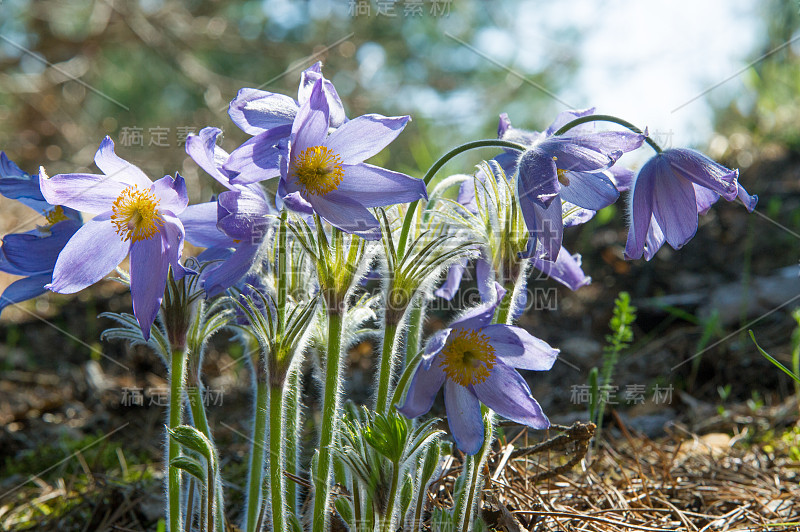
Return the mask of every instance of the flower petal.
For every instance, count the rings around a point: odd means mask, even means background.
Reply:
[[[416,369],[409,385],[408,391],[402,405],[398,407],[398,412],[411,419],[427,413],[431,408],[437,394],[445,380],[445,374],[436,355],[423,358]]]
[[[56,223],[50,230],[49,234],[43,235],[38,229],[24,233],[6,235],[3,239],[2,249],[7,261],[20,271],[26,271],[28,275],[43,273],[51,274],[59,254],[70,239],[78,230],[82,224],[76,221],[69,220]]]
[[[584,110],[568,110],[560,112],[555,119],[545,131],[545,135],[551,136],[563,126],[577,118],[594,114],[596,108],[589,108]],[[569,130],[570,132],[581,131],[581,127],[585,131],[587,130],[591,131],[592,123],[588,123]]]
[[[453,264],[449,267],[444,283],[433,293],[438,297],[448,300],[452,300],[452,299],[460,285],[463,274],[468,265],[468,260],[464,260]]]
[[[164,225],[162,228],[162,238],[172,271],[173,278],[178,281],[188,274],[196,274],[196,272],[183,266],[180,262],[183,250],[185,237],[185,231],[181,222],[176,216],[171,213],[163,213]]]
[[[623,192],[631,190],[635,174],[632,170],[616,164],[604,172],[603,173],[611,178],[613,183],[619,192]]]
[[[556,157],[558,168],[563,170],[588,172],[605,170],[611,167],[623,153],[637,149],[644,141],[644,135],[620,131],[604,131],[602,132],[548,137],[536,147],[550,157]]]
[[[497,307],[502,299],[505,295],[505,291],[498,283],[494,283],[495,295],[494,301],[487,302],[467,310],[450,324],[450,329],[480,329],[490,324],[494,316]]]
[[[492,324],[481,329],[479,333],[489,337],[489,344],[495,348],[496,356],[511,367],[530,370],[545,371],[551,369],[558,355],[559,351],[540,339],[535,337],[520,327],[498,324]]]
[[[53,274],[52,281],[46,288],[55,292],[68,294],[77,292],[101,280],[122,262],[130,248],[130,242],[122,241],[121,237],[117,234],[108,214],[100,220],[90,220],[83,225],[68,242],[58,257]]]
[[[693,187],[691,182],[676,175],[669,168],[660,174],[655,182],[653,214],[663,232],[667,242],[675,249],[680,249],[696,234],[698,223],[697,204]]]
[[[291,126],[287,125],[274,128],[259,134],[250,139],[234,150],[221,168],[231,176],[230,183],[237,184],[251,184],[277,177],[281,174],[280,166],[282,153],[285,148],[284,144],[291,133]]]
[[[46,292],[45,285],[49,282],[51,277],[49,273],[24,278],[11,283],[3,292],[0,296],[0,315],[7,306],[29,300]]]
[[[110,137],[106,136],[97,151],[94,160],[96,165],[109,179],[129,185],[137,186],[141,189],[149,188],[152,183],[150,179],[136,166],[126,161],[115,154],[114,148],[114,144]]]
[[[668,163],[677,175],[692,182],[709,189],[719,194],[728,201],[733,201],[738,196],[738,170],[731,170],[715,162],[703,154],[694,150],[677,148],[664,151],[661,155]]]
[[[520,203],[527,202],[532,202],[546,209],[558,196],[561,189],[557,176],[556,163],[552,157],[543,152],[536,149],[532,149],[525,152],[519,160],[518,195]]]
[[[517,371],[498,359],[492,369],[488,378],[482,383],[475,384],[471,386],[475,394],[480,401],[500,415],[510,420],[538,429],[549,429],[550,423],[538,403],[532,396],[529,386]]]
[[[213,201],[189,206],[178,216],[184,227],[187,240],[194,245],[200,247],[210,248],[218,246],[233,246],[232,239],[220,231],[217,226],[217,217],[218,205],[216,201]]]
[[[719,200],[720,195],[704,187],[693,183],[696,201],[697,212],[702,215],[706,214],[711,207]]]
[[[561,187],[561,199],[583,208],[596,211],[614,203],[619,198],[619,192],[609,178],[601,172],[596,173],[578,172],[568,172],[564,175],[569,181],[569,185]]]
[[[663,245],[665,241],[665,236],[653,214],[647,233],[644,250],[644,257],[646,261],[650,261],[656,253]]]
[[[159,310],[166,285],[170,262],[162,232],[148,239],[139,240],[131,244],[130,255],[131,294],[133,305],[133,313],[142,330],[143,338],[149,339],[151,327]]]
[[[196,135],[192,134],[187,136],[185,144],[186,153],[207,173],[221,184],[227,188],[231,188],[230,179],[231,176],[226,172],[221,171],[222,167],[228,159],[229,155],[226,151],[216,144],[216,140],[222,132],[219,128],[211,127],[205,127]]]
[[[659,158],[651,158],[640,170],[634,183],[631,194],[630,223],[624,256],[627,260],[640,259],[644,251],[646,239],[653,211],[653,199],[657,169],[662,164]]]
[[[221,193],[218,198],[218,228],[230,238],[253,244],[259,244],[265,236],[269,222],[268,215],[272,213],[270,207],[262,197],[243,190],[232,190]]]
[[[555,262],[544,261],[538,258],[534,258],[533,263],[534,268],[538,269],[545,277],[549,277],[574,291],[581,287],[591,283],[591,277],[586,276],[581,267],[581,256],[577,254],[573,256],[562,246]]]
[[[448,425],[458,448],[468,455],[475,455],[483,445],[484,435],[484,428],[479,400],[466,388],[449,380],[445,382],[445,403]]]
[[[329,117],[330,127],[336,128],[343,124],[347,120],[342,102],[332,82],[323,77],[321,73],[321,63],[319,61],[301,73],[301,79],[300,86],[298,90],[298,99],[301,105],[309,99],[312,88],[317,79],[322,79],[324,91],[329,109]]]
[[[52,205],[61,205],[92,214],[99,214],[110,210],[114,201],[129,185],[104,175],[74,173],[70,174],[61,174],[48,178],[41,168],[39,182],[41,191],[45,199]],[[148,190],[153,183],[148,180],[146,189]]]
[[[228,114],[233,122],[246,133],[254,136],[272,128],[292,123],[298,111],[299,106],[295,100],[288,96],[250,88],[244,88],[239,90],[235,99],[230,102]]]
[[[749,212],[753,212],[758,202],[758,195],[751,195],[738,183],[738,197],[742,202],[745,206]]]
[[[365,163],[344,166],[344,177],[335,194],[345,194],[351,199],[369,208],[403,203],[407,203],[421,199],[427,199],[427,189],[423,180]]]
[[[203,271],[202,276],[202,285],[209,297],[214,297],[229,288],[237,284],[248,272],[252,268],[259,246],[258,244],[252,244],[248,242],[240,243],[232,256],[215,267],[210,267]]]
[[[305,198],[313,207],[314,211],[334,226],[348,233],[357,235],[367,240],[379,240],[381,236],[381,231],[379,222],[366,207],[351,198],[347,195],[338,191],[334,191],[323,196]]]
[[[180,174],[176,173],[174,177],[167,175],[153,183],[151,189],[159,201],[159,209],[168,210],[175,214],[180,214],[188,205],[188,198],[185,180]]]
[[[526,202],[520,202],[522,213],[530,234],[527,250],[522,255],[523,259],[535,257],[548,261],[555,261],[562,246],[563,234],[562,206],[560,201],[554,201],[546,210],[534,203]]]
[[[291,136],[291,145],[290,160],[294,161],[299,154],[310,147],[323,145],[327,135],[328,129],[329,108],[323,91],[321,78],[314,84],[308,101],[302,105],[292,125]]]
[[[338,154],[345,165],[354,165],[362,162],[380,152],[400,134],[409,120],[410,116],[388,117],[376,114],[366,114],[350,120],[331,133],[325,142],[326,146]]]

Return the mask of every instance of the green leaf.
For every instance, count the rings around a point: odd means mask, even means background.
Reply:
[[[800,375],[796,375],[777,360],[761,348],[755,339],[753,331],[749,330],[749,334],[756,347],[762,355],[778,368],[789,376],[796,381],[800,383]]]
[[[202,455],[209,464],[215,464],[214,453],[214,449],[212,444],[205,435],[195,428],[187,425],[181,425],[172,430],[168,429],[171,437],[183,446]]]
[[[175,467],[184,471],[198,479],[204,486],[207,484],[207,477],[206,468],[198,461],[186,455],[173,458],[170,462],[170,466]]]
[[[412,502],[414,490],[414,484],[412,476],[408,473],[406,473],[404,482],[400,494],[400,518],[401,522],[409,510]]]

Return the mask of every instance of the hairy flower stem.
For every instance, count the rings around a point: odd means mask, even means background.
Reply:
[[[262,485],[265,450],[265,435],[268,415],[269,387],[265,379],[256,376],[256,385],[255,412],[254,416],[250,468],[247,496],[246,520],[244,528],[245,532],[252,532],[256,531],[256,525],[262,494]]]
[[[395,503],[397,498],[397,493],[399,481],[400,471],[399,463],[392,463],[392,476],[390,489],[387,504],[383,518],[382,531],[385,532],[393,532],[392,523]]]
[[[301,407],[300,398],[301,391],[300,374],[300,367],[289,372],[286,383],[286,393],[284,401],[285,432],[286,440],[284,453],[285,457],[285,467],[287,474],[296,477],[298,473],[298,456]],[[285,499],[289,512],[297,513],[297,484],[290,477],[290,481],[286,482]]]
[[[285,532],[285,513],[286,503],[283,478],[283,416],[279,414],[283,407],[283,386],[269,385],[269,410],[275,414],[270,416],[269,427],[269,443],[270,447],[269,472],[269,478],[271,497],[271,520],[273,532]]]
[[[203,398],[203,386],[201,382],[192,383],[190,377],[190,384],[187,388],[190,409],[195,427],[213,444],[213,440],[205,409]],[[224,525],[224,509],[222,488],[221,484],[217,482],[213,487],[214,497],[216,501],[216,510],[214,520],[214,530],[222,530]]]
[[[471,532],[473,527],[477,504],[478,492],[478,487],[482,479],[481,471],[488,456],[493,438],[494,414],[487,406],[481,404],[481,411],[483,416],[484,428],[484,441],[482,446],[478,453],[468,458],[467,467],[463,474],[466,475],[465,490],[461,506],[462,514],[461,527],[460,525],[461,532]]]
[[[424,312],[425,300],[420,300],[416,303],[412,303],[409,319],[409,324],[407,334],[405,362],[406,367],[409,363],[419,351],[419,345]]]
[[[524,152],[528,149],[526,146],[513,142],[500,139],[486,139],[465,143],[451,150],[444,155],[431,166],[423,178],[425,185],[429,185],[435,175],[449,160],[462,153],[469,150],[486,147],[509,148]],[[419,200],[409,204],[404,220],[397,246],[398,256],[403,256],[417,205]]]
[[[642,130],[625,120],[611,115],[587,115],[571,121],[560,128],[554,135],[556,136],[561,135],[573,128],[579,125],[590,122],[601,121],[614,123],[622,126],[637,134],[645,134]],[[662,152],[661,148],[650,136],[645,136],[645,140],[655,151],[658,155]]]
[[[171,358],[170,379],[170,397],[168,417],[168,426],[171,431],[181,425],[183,400],[183,385],[185,373],[186,361],[188,353],[182,349],[173,349]],[[180,444],[168,435],[168,458],[167,462],[168,474],[168,513],[169,531],[176,532],[182,530],[181,495],[181,471],[177,468],[170,465],[173,459],[180,455]]]
[[[378,387],[375,412],[381,413],[385,413],[388,407],[388,401],[396,356],[395,346],[399,343],[398,332],[400,330],[397,323],[389,323],[385,323],[381,360],[378,377]]]
[[[496,310],[493,323],[510,325],[513,320],[513,316],[511,314],[511,310],[513,305],[515,284],[513,281],[509,281],[504,287],[506,293]]]
[[[329,482],[332,470],[332,453],[335,444],[334,440],[339,423],[338,397],[341,380],[341,364],[342,316],[340,309],[334,308],[328,308],[328,343],[325,364],[325,384],[322,411],[318,460],[314,480],[314,502],[312,532],[324,532],[328,527]]]

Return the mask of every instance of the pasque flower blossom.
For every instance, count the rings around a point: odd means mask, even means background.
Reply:
[[[427,197],[426,186],[422,180],[362,162],[379,152],[396,138],[408,122],[409,117],[387,117],[375,114],[364,115],[350,120],[329,134],[329,106],[323,90],[323,79],[317,79],[308,100],[302,107],[293,121],[290,141],[285,149],[278,192],[279,199],[293,210],[307,214],[314,212],[341,230],[373,240],[380,238],[380,225],[368,208],[413,201]]]
[[[642,145],[646,135],[625,131],[606,131],[594,132],[579,128],[558,136],[547,136],[536,141],[519,158],[517,184],[520,207],[531,237],[525,256],[554,261],[560,252],[563,234],[562,200],[590,211],[596,211],[615,202],[620,194],[614,183],[604,172],[613,166],[622,154],[636,149]]]
[[[440,388],[444,385],[445,403],[449,426],[458,447],[467,454],[476,454],[483,443],[484,433],[480,404],[484,404],[502,416],[519,423],[538,429],[548,428],[550,424],[537,401],[533,398],[529,386],[515,368],[542,371],[550,370],[560,352],[518,327],[491,323],[496,309],[504,294],[504,290],[496,284],[497,296],[493,303],[485,303],[467,312],[444,329],[434,334],[427,343],[422,359],[413,376],[404,402],[397,410],[407,417],[413,418],[429,412]]]
[[[258,183],[242,185],[231,183],[232,173],[223,167],[230,155],[215,143],[222,130],[208,126],[195,135],[188,135],[186,142],[186,151],[196,163],[228,190],[220,194],[217,200],[190,206],[179,216],[185,227],[187,239],[191,243],[208,248],[198,259],[216,262],[202,271],[202,282],[207,294],[212,297],[240,281],[252,267],[261,244],[264,240],[277,212],[267,199],[265,192]]]
[[[10,284],[0,297],[0,312],[9,305],[30,299],[46,292],[45,285],[50,282],[56,259],[66,243],[82,225],[80,213],[74,210],[60,206],[54,206],[46,202],[39,188],[38,175],[31,176],[23,171],[1,151],[0,154],[0,194],[10,199],[14,199],[35,210],[46,218],[47,223],[27,232],[4,235],[0,252],[0,271],[24,277]]]
[[[631,220],[625,252],[626,259],[637,259],[643,256],[649,261],[666,241],[675,249],[679,249],[695,236],[698,225],[698,214],[704,214],[721,196],[729,202],[739,198],[751,213],[755,207],[759,198],[750,195],[738,182],[738,170],[731,170],[713,161],[699,152],[688,149],[677,148],[665,150],[651,158],[640,170],[635,180],[631,200]]]
[[[292,131],[292,125],[301,107],[309,100],[313,86],[318,80],[322,85],[322,90],[328,105],[329,128],[337,128],[347,121],[342,103],[332,83],[321,74],[321,63],[318,62],[302,72],[297,101],[286,95],[255,89],[242,88],[229,106],[229,116],[238,127],[253,137],[232,152],[230,157],[224,162],[223,171],[230,174],[235,183],[242,184],[253,183],[280,176],[280,151],[285,145]]]
[[[145,338],[149,338],[150,329],[160,307],[170,267],[176,280],[191,272],[180,264],[184,238],[184,228],[177,216],[186,208],[188,201],[184,179],[178,174],[153,182],[137,167],[115,155],[113,141],[106,136],[95,155],[95,163],[105,175],[77,173],[56,175],[49,179],[41,168],[39,182],[43,197],[51,204],[60,205],[96,215],[78,230],[67,243],[56,260],[51,283],[45,287],[57,293],[75,293],[101,280],[130,253],[131,292],[134,314]]]

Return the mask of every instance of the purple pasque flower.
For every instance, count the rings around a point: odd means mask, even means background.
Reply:
[[[518,165],[517,190],[522,213],[531,236],[525,257],[536,257],[553,262],[558,255],[563,237],[563,220],[562,201],[590,211],[596,211],[615,202],[620,194],[613,181],[604,172],[612,167],[622,154],[636,149],[642,145],[647,135],[624,131],[588,131],[584,128],[576,128],[560,136],[547,136],[537,141],[519,158]]]
[[[77,173],[56,175],[49,179],[41,168],[39,183],[43,197],[52,204],[61,205],[96,215],[84,224],[65,245],[55,264],[51,283],[44,287],[59,293],[75,293],[101,280],[130,253],[130,283],[134,314],[146,340],[160,307],[170,267],[176,281],[191,272],[180,264],[184,240],[184,228],[177,216],[186,208],[188,201],[184,179],[178,173],[174,178],[168,175],[154,183],[137,167],[115,155],[113,141],[106,136],[95,155],[95,163],[105,175]]]
[[[581,269],[581,255],[570,253],[561,246],[555,261],[547,261],[534,256],[532,266],[544,275],[566,286],[574,291],[583,286],[590,284],[591,280]],[[476,194],[480,195],[481,204],[485,204],[487,200],[485,187],[478,185],[486,180],[486,173],[480,167],[474,177],[466,180],[461,183],[457,200],[466,210],[474,214],[478,214],[478,205]],[[476,262],[475,272],[478,287],[482,300],[490,300],[493,296],[491,288],[494,281],[494,275],[491,263],[487,257],[487,250],[482,246],[481,254]],[[435,293],[436,296],[451,300],[458,288],[468,265],[468,259],[451,265],[445,281]],[[516,310],[515,319],[523,311],[527,302],[527,281],[518,292],[518,296],[514,306]],[[575,221],[565,220],[565,226],[575,225],[585,222],[586,218]],[[492,172],[496,180],[501,178],[498,172]],[[512,174],[505,173],[506,178]]]
[[[560,352],[521,328],[502,324],[491,324],[497,306],[504,295],[504,290],[496,284],[497,295],[496,300],[471,309],[444,329],[435,333],[428,341],[422,359],[413,376],[405,400],[397,410],[410,419],[429,412],[440,387],[445,386],[445,404],[449,426],[458,447],[467,454],[477,454],[483,442],[484,432],[480,404],[484,404],[502,416],[519,423],[538,429],[546,429],[551,425],[537,401],[533,398],[529,386],[516,369],[543,371],[550,370]]]
[[[665,150],[647,161],[640,170],[636,178],[631,196],[631,221],[625,251],[625,259],[637,259],[643,256],[649,261],[666,241],[676,250],[687,243],[697,232],[699,214],[705,214],[721,196],[729,202],[739,198],[751,213],[755,207],[759,197],[749,194],[738,182],[738,170],[731,170],[713,161],[702,153],[689,149],[677,148]]]
[[[259,248],[273,222],[276,211],[268,201],[265,192],[258,183],[242,185],[230,182],[233,174],[223,166],[229,159],[229,154],[215,143],[221,131],[217,128],[206,127],[197,135],[188,135],[186,142],[186,151],[195,162],[228,190],[220,194],[217,200],[187,207],[180,217],[185,226],[187,238],[193,244],[207,248],[198,258],[204,261],[216,261],[201,272],[202,284],[208,296],[212,297],[238,283],[248,272],[254,264]]]
[[[57,257],[67,242],[78,230],[82,224],[80,212],[60,206],[54,206],[46,202],[39,188],[39,175],[32,176],[23,171],[1,151],[0,154],[0,195],[14,199],[33,209],[46,218],[47,224],[26,232],[5,235],[0,246],[0,271],[24,277],[10,284],[0,296],[0,314],[8,305],[19,303],[40,295],[46,292],[45,285],[50,282]]]
[[[315,213],[339,229],[372,240],[380,239],[380,224],[367,208],[384,206],[427,198],[426,186],[422,180],[362,162],[375,155],[395,139],[411,117],[387,117],[375,114],[364,115],[349,121],[329,134],[329,106],[323,90],[321,78],[315,82],[308,100],[301,108],[294,121],[290,140],[281,167],[281,178],[278,188],[278,198],[290,208],[301,213]]]
[[[322,89],[329,108],[329,128],[337,128],[347,121],[342,103],[332,83],[321,74],[321,62],[317,62],[302,73],[297,100],[285,95],[249,88],[241,89],[229,107],[229,116],[238,127],[253,137],[231,153],[230,158],[224,162],[224,171],[230,173],[234,182],[241,184],[253,183],[280,176],[280,154],[292,131],[292,125],[301,107],[309,100],[313,86],[319,80],[322,84]]]

